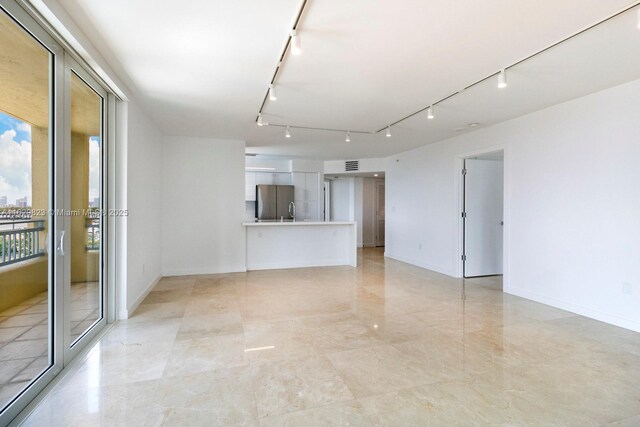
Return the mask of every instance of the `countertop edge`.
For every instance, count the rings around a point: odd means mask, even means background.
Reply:
[[[328,222],[310,221],[297,221],[295,222],[243,222],[242,225],[247,227],[260,226],[321,226],[344,225],[355,225],[358,223],[354,221],[332,221]]]

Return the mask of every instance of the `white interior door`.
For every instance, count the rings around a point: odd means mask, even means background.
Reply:
[[[465,277],[471,277],[502,274],[503,270],[503,177],[503,160],[466,159],[465,164],[466,171],[465,180],[465,212],[466,216],[464,221],[465,229],[464,249],[465,263]]]

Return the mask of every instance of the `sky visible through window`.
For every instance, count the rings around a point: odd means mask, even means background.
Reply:
[[[31,170],[31,126],[24,122],[0,111],[0,203],[6,195],[8,205],[16,205],[16,201],[25,197],[27,198],[27,206],[31,206],[31,185],[32,181]]]
[[[32,199],[31,126],[27,123],[0,111],[0,207],[6,196],[6,204],[16,206],[19,199],[27,198],[27,206],[31,206]],[[96,200],[100,195],[99,189],[100,181],[100,142],[98,137],[89,137],[89,205],[96,205]]]

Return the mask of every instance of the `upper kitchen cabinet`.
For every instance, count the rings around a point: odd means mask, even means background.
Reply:
[[[317,221],[319,217],[318,214],[318,185],[319,175],[315,172],[293,172],[294,198],[296,204],[297,216],[296,214],[298,220],[304,220]]]
[[[274,184],[279,185],[290,185],[292,184],[292,180],[291,173],[274,173]]]
[[[245,201],[256,201],[256,172],[245,172]]]
[[[273,185],[274,183],[274,173],[256,172],[256,185]]]
[[[256,185],[291,185],[292,181],[291,173],[285,172],[255,172],[247,171],[245,174],[245,201],[256,201]]]
[[[295,200],[300,201],[318,201],[318,173],[312,172],[293,172],[293,184],[295,188]]]
[[[319,180],[318,173],[305,173],[306,177],[305,176],[305,181],[307,192],[307,201],[318,201],[318,178]]]

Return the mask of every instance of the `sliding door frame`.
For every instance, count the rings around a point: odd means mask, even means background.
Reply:
[[[103,236],[108,236],[107,225],[107,210],[108,202],[105,197],[107,193],[107,158],[108,134],[106,121],[108,109],[108,91],[100,84],[70,55],[64,52],[64,131],[63,148],[65,165],[64,172],[64,209],[71,211],[71,182],[72,168],[71,153],[72,149],[71,106],[71,80],[73,74],[89,87],[101,98],[100,107],[100,204],[99,208],[101,213],[100,228],[100,244],[98,266],[98,279],[100,295],[100,316],[92,326],[84,332],[75,340],[71,337],[71,318],[70,314],[71,298],[71,239],[66,239],[65,251],[68,255],[64,259],[64,301],[68,302],[64,305],[64,361],[65,367],[106,325],[108,318],[108,298],[107,285],[108,275],[106,257],[108,244]],[[67,233],[71,238],[71,218],[67,215],[63,219]]]
[[[63,228],[62,219],[49,212],[47,224],[49,229],[46,241],[46,252],[49,256],[47,273],[48,287],[48,330],[49,366],[15,397],[0,414],[0,425],[8,424],[31,401],[62,371],[64,365],[63,354],[63,344],[60,339],[63,325],[61,315],[63,304],[62,292],[63,274],[63,258],[57,249],[59,230]],[[5,13],[46,49],[50,52],[49,72],[50,80],[49,84],[48,163],[48,209],[53,209],[57,206],[61,206],[62,194],[57,190],[60,180],[60,174],[63,169],[62,157],[59,152],[57,143],[62,135],[63,129],[58,123],[63,111],[63,102],[59,94],[64,91],[61,76],[64,68],[63,59],[63,51],[58,43],[23,9],[12,0],[0,0],[0,13]]]
[[[102,220],[100,262],[102,274],[102,302],[101,319],[71,347],[68,329],[69,311],[68,297],[65,293],[65,285],[70,279],[69,273],[70,257],[61,255],[69,253],[69,239],[61,239],[61,231],[69,232],[69,218],[61,215],[54,215],[55,210],[67,208],[70,188],[68,184],[70,165],[70,106],[65,99],[70,96],[69,74],[71,69],[102,97],[101,126],[101,209],[108,213],[108,208],[116,206],[116,140],[116,104],[121,100],[113,91],[26,0],[0,0],[0,13],[5,13],[46,49],[50,52],[49,117],[49,133],[48,137],[49,153],[49,209],[53,210],[48,217],[49,231],[46,246],[49,257],[48,267],[49,295],[49,366],[10,402],[0,414],[0,425],[6,425],[23,417],[25,409],[32,409],[37,401],[42,398],[43,391],[67,367],[77,358],[87,352],[87,345],[97,338],[107,324],[116,321],[116,255],[117,217],[106,215]]]

